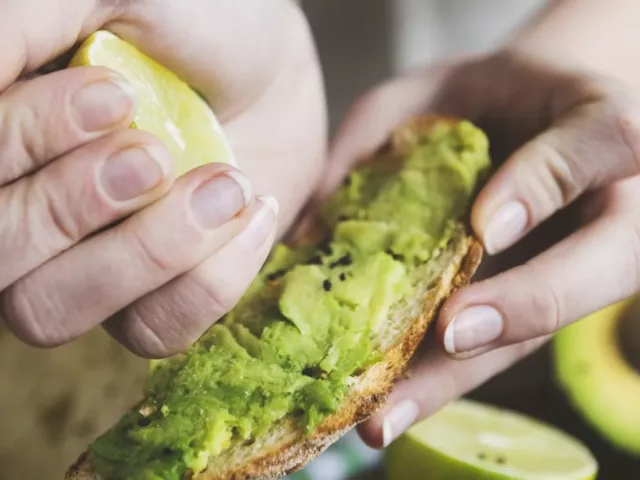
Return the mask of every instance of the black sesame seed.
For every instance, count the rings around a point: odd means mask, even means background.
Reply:
[[[165,456],[170,456],[174,453],[172,449],[165,447],[162,451],[162,455]]]
[[[322,260],[320,256],[319,255],[315,255],[317,256],[314,256],[308,260],[307,264],[314,265],[318,265],[322,264]]]
[[[144,417],[138,420],[138,426],[140,427],[144,427],[148,426],[151,422],[151,419],[147,417]]]
[[[328,243],[324,245],[322,245],[321,249],[324,254],[328,255],[332,255],[333,252],[331,247]]]
[[[316,378],[320,378],[321,374],[322,376],[322,371],[319,367],[315,367],[311,366],[313,367],[306,367],[302,370],[302,374],[308,377]]]
[[[506,458],[503,456],[499,456],[496,458],[496,462],[499,464],[503,464],[506,463]]]
[[[479,452],[477,455],[478,459],[482,460],[486,459],[486,454],[483,452]]]
[[[394,252],[390,249],[387,249],[386,252],[389,255],[395,260],[399,261],[403,261],[404,260],[404,256],[402,254],[398,254]]]
[[[343,181],[343,185],[346,187],[350,186],[352,182],[352,179],[350,175],[346,177],[345,177]]]
[[[348,266],[352,264],[352,260],[350,255],[346,254],[341,257],[330,265],[330,268],[333,268],[337,266]]]
[[[328,280],[324,280],[323,285],[323,289],[328,292],[329,291],[331,290],[332,286],[331,282]]]
[[[339,278],[341,281],[345,281],[346,279],[346,275],[343,271],[343,273],[340,273]]]

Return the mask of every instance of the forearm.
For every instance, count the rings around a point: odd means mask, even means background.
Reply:
[[[510,44],[515,48],[558,63],[563,66],[584,66],[610,76],[616,77],[640,88],[640,30],[637,25],[640,18],[640,2],[636,0],[553,0],[536,20],[519,32]]]

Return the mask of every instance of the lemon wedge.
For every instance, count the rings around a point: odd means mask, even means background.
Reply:
[[[143,53],[134,46],[108,31],[101,30],[94,33],[83,42],[70,61],[69,66],[102,66],[107,67],[121,74],[130,82],[135,92],[137,103],[137,109],[132,128],[139,128],[154,135],[163,142],[172,154],[176,162],[177,175],[181,175],[194,168],[212,162],[216,162],[237,165],[217,117],[206,102],[186,83],[171,71]]]

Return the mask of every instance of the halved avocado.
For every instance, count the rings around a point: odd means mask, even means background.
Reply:
[[[558,383],[580,415],[607,440],[616,447],[630,454],[640,456],[640,373],[634,364],[640,350],[640,296],[635,296],[605,308],[565,328],[556,334],[553,343],[554,366]]]

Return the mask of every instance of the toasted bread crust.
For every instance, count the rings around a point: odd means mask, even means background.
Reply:
[[[438,309],[447,297],[457,289],[469,283],[482,257],[483,248],[478,241],[470,237],[460,239],[455,257],[448,271],[443,273],[438,285],[425,296],[421,315],[414,322],[401,340],[385,354],[385,359],[366,371],[359,383],[366,387],[352,392],[338,412],[325,420],[310,437],[289,444],[269,452],[234,471],[226,473],[224,477],[203,472],[198,478],[204,480],[267,480],[276,479],[300,469],[316,457],[355,425],[369,418],[383,408],[395,382],[403,376],[409,361],[422,341],[431,322],[436,316]]]
[[[293,438],[277,445],[238,467],[234,467],[221,473],[209,468],[195,477],[199,480],[267,480],[276,479],[302,468],[353,427],[372,416],[383,408],[395,382],[403,376],[409,362],[422,340],[430,324],[437,316],[438,310],[447,297],[455,291],[470,282],[482,258],[483,246],[469,233],[471,229],[465,228],[465,232],[452,239],[453,258],[440,275],[437,284],[428,290],[422,302],[422,308],[405,333],[385,354],[384,360],[372,366],[361,375],[339,410],[328,418],[310,435],[306,436],[301,432]],[[382,147],[381,151],[402,154],[406,153],[419,137],[427,134],[439,122],[453,123],[458,120],[448,117],[428,116],[410,120],[394,131],[388,144]],[[85,451],[66,473],[65,480],[102,480],[93,469],[89,453]]]

